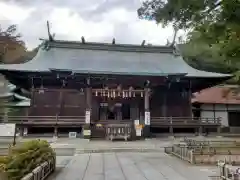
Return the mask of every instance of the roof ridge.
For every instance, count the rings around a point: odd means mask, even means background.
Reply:
[[[114,44],[108,43],[88,42],[75,41],[57,40],[52,40],[54,41],[45,40],[44,46],[43,47],[53,48],[61,48],[80,49],[99,50],[116,51],[135,52],[157,53],[167,53],[174,54],[175,47],[165,46],[158,46],[150,45],[152,46],[144,45],[124,44]]]

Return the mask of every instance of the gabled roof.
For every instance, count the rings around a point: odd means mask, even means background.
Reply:
[[[239,89],[239,87],[237,86],[217,86],[215,87],[204,89],[201,91],[197,93],[194,93],[194,98],[192,98],[192,103],[196,103],[211,104],[240,104],[240,94],[237,90],[237,92],[234,92],[234,89]]]
[[[39,50],[36,56],[32,60],[22,64],[0,65],[0,72],[6,70],[14,71],[49,72],[52,70],[67,71],[71,71],[75,73],[98,74],[108,74],[131,75],[161,76],[174,75],[176,74],[185,75],[189,77],[209,77],[213,78],[218,77],[229,77],[232,75],[208,72],[197,70],[191,67],[185,62],[181,56],[176,54],[174,48],[165,46],[148,46],[126,45],[121,45],[101,43],[87,43],[63,41],[55,41],[46,41]]]

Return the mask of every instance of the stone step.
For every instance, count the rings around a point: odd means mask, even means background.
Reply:
[[[89,149],[76,149],[75,153],[77,154],[90,153],[100,153],[117,152],[162,152],[165,150],[162,148],[157,149],[149,148],[93,148]]]

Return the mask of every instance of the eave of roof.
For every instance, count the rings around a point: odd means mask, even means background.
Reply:
[[[161,46],[142,46],[121,44],[93,43],[85,43],[70,41],[61,41],[56,40],[52,41],[46,41],[39,50],[36,56],[32,60],[22,64],[0,65],[0,72],[7,71],[39,72],[51,72],[52,69],[73,71],[74,73],[91,74],[105,74],[128,75],[155,76],[182,75],[186,75],[186,77],[201,78],[221,78],[230,77],[233,75],[201,71],[193,68],[186,63],[180,55],[176,53],[173,47]]]
[[[215,86],[217,87],[213,87],[205,89],[197,93],[194,93],[194,98],[192,98],[192,103],[209,104],[240,104],[240,95],[237,91],[237,94],[233,92],[233,89],[238,88],[240,87],[226,86]]]

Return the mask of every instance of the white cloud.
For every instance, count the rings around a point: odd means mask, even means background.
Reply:
[[[20,23],[29,17],[30,13],[35,9],[33,8],[23,8],[12,4],[8,4],[1,2],[0,3],[0,23],[2,20],[9,21],[19,24],[17,23]]]
[[[23,38],[29,48],[35,48],[39,43],[39,38],[46,37],[47,35],[46,22],[48,19],[51,23],[51,31],[56,33],[56,39],[75,40],[80,40],[83,35],[87,41],[110,42],[113,37],[115,37],[117,43],[140,44],[144,39],[149,43],[162,45],[167,43],[167,39],[172,40],[173,32],[172,28],[168,27],[164,29],[159,25],[154,22],[144,20],[140,20],[137,16],[137,8],[141,5],[139,0],[93,0],[85,1],[73,0],[65,1],[53,0],[49,1],[45,0],[26,1],[26,4],[8,3],[0,2],[0,25],[5,26],[12,24],[17,24],[19,32],[23,35]]]
[[[49,19],[52,24],[52,31],[57,34],[55,35],[57,39],[59,35],[68,39],[75,40],[79,40],[83,36],[84,36],[88,39],[93,39],[97,37],[101,37],[106,35],[108,34],[112,34],[113,30],[113,26],[110,23],[102,21],[98,22],[93,22],[84,20],[79,14],[75,12],[71,12],[71,10],[66,8],[56,8],[51,14]]]

